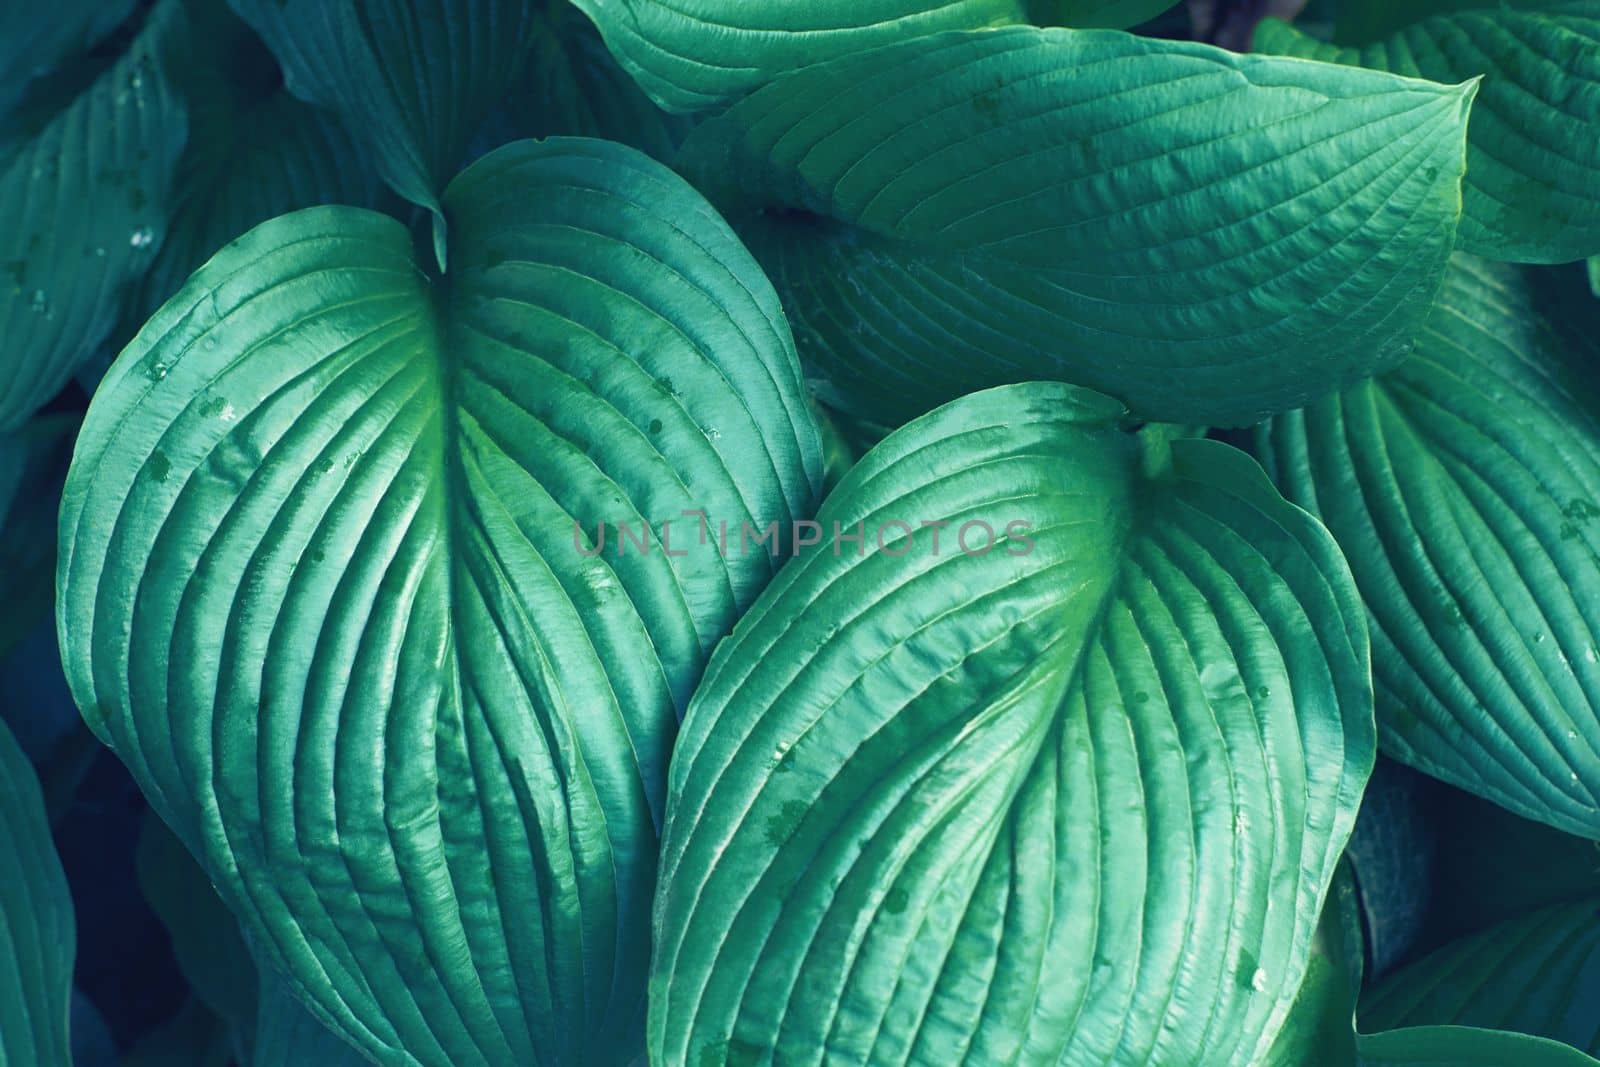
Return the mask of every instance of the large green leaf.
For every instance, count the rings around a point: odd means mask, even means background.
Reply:
[[[1362,1029],[1380,1030],[1422,1025],[1449,1024],[1516,1031],[1561,1041],[1592,1054],[1600,1054],[1600,897],[1593,897],[1511,919],[1453,943],[1388,976],[1361,997]]]
[[[649,1048],[657,1065],[803,1061],[874,1064],[1257,1063],[1297,993],[1324,896],[1375,754],[1364,625],[1348,572],[1324,529],[1280,498],[1247,456],[1216,442],[1124,433],[1118,404],[1068,386],[1037,382],[967,396],[895,432],[852,468],[818,514],[823,543],[789,564],[717,651],[686,718],[673,759],[656,915]],[[861,548],[833,537],[864,533]]]
[[[1600,253],[1600,141],[1592,133],[1600,123],[1600,1],[1578,0],[1541,13],[1506,9],[1465,11],[1425,18],[1381,41],[1358,49],[1329,46],[1273,19],[1263,23],[1254,39],[1256,49],[1378,69],[1450,83],[1485,74],[1468,132],[1468,165],[1459,240],[1461,250],[1493,258],[1535,263],[1561,263]]]
[[[1592,303],[1575,272],[1529,279],[1522,269],[1458,256],[1412,359],[1380,378],[1277,419],[1259,433],[1261,452],[1288,497],[1321,514],[1347,555],[1372,616],[1379,726],[1387,750],[1406,763],[1571,833],[1600,837],[1600,520],[1600,359]]]
[[[444,1065],[623,1062],[640,1042],[651,896],[670,742],[708,653],[777,566],[765,552],[723,557],[714,542],[696,545],[682,511],[697,508],[713,522],[786,524],[809,513],[821,475],[820,450],[776,296],[726,225],[679,177],[635,151],[597,141],[516,142],[476,162],[444,194],[452,264],[448,280],[429,280],[401,223],[357,208],[311,208],[262,225],[208,261],[116,361],[90,407],[68,482],[61,523],[59,630],[71,688],[94,729],[113,746],[243,920],[250,941],[349,1039],[386,1062]],[[676,523],[676,548],[586,555],[599,523]]]
[[[1400,360],[1425,315],[1448,256],[1458,210],[1464,127],[1472,86],[1449,88],[1385,75],[1117,34],[1024,28],[931,37],[813,67],[785,77],[695,129],[679,164],[744,233],[783,293],[802,356],[832,381],[829,404],[880,420],[913,415],[977,387],[1033,378],[1070,380],[1115,395],[1144,417],[1180,422],[1246,424]]]
[[[336,112],[372,153],[380,174],[402,196],[435,214],[435,254],[443,260],[446,245],[439,196],[464,159],[472,138],[519,76],[535,30],[534,0],[230,0],[236,11],[260,33],[282,65],[291,93]]]
[[[7,727],[0,722],[0,1006],[0,1067],[70,1067],[68,1016],[75,945],[75,923],[66,880],[52,842],[37,777]]]
[[[0,434],[0,602],[5,606],[0,618],[0,657],[48,618],[53,592],[53,566],[55,551],[55,515],[78,421],[73,414],[62,413],[40,416],[12,433]]]
[[[10,130],[0,153],[0,301],[0,336],[6,340],[0,359],[0,432],[17,428],[49,400],[111,331],[118,319],[125,290],[147,267],[165,235],[171,179],[186,136],[184,109],[165,71],[183,35],[181,0],[161,0],[128,51],[42,126]]]
[[[1508,1032],[1449,1026],[1411,1028],[1364,1036],[1359,1041],[1361,1067],[1596,1067],[1596,1060],[1566,1045],[1545,1039]]]

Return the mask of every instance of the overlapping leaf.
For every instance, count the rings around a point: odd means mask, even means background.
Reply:
[[[1360,1067],[1595,1067],[1598,1061],[1564,1044],[1523,1034],[1454,1026],[1435,1026],[1403,1029],[1364,1036],[1359,1041]]]
[[[652,98],[671,111],[695,111],[726,104],[796,68],[919,36],[947,30],[1000,26],[1027,21],[1027,0],[812,0],[752,4],[742,0],[572,0],[597,24],[614,56]]]
[[[347,130],[331,114],[298,101],[285,91],[276,63],[250,31],[218,0],[197,7],[195,35],[205,51],[186,62],[177,80],[188,110],[190,135],[177,172],[169,234],[140,283],[139,294],[129,311],[134,330],[177,290],[191,272],[225,244],[258,223],[293,210],[331,202],[374,207],[378,183],[372,167]]]
[[[1550,5],[1549,11],[1520,11],[1496,7],[1443,14],[1423,19],[1376,43],[1355,49],[1328,46],[1276,20],[1264,21],[1254,40],[1258,50],[1363,66],[1450,83],[1479,75],[1486,76],[1472,113],[1468,137],[1469,153],[1459,245],[1462,250],[1491,258],[1537,263],[1561,263],[1600,253],[1600,142],[1592,133],[1600,121],[1600,2],[1580,0]]]
[[[525,137],[588,136],[613,140],[635,147],[668,164],[673,160],[693,119],[663,111],[648,97],[610,54],[594,25],[565,0],[551,0],[541,14],[533,48],[521,80],[486,133],[503,141]]]
[[[75,924],[67,884],[52,842],[37,777],[6,726],[0,722],[0,873],[0,981],[0,1067],[65,1067],[70,1064],[68,1019],[75,943]]]
[[[135,0],[62,0],[54,3],[8,3],[0,6],[0,119],[25,96],[30,85],[53,72],[59,64],[86,52],[127,17],[133,8]]]
[[[1387,977],[1361,998],[1362,1027],[1379,1030],[1422,1025],[1460,1025],[1525,1033],[1560,1041],[1592,1054],[1600,1054],[1600,1019],[1595,1015],[1600,994],[1600,900],[1592,897],[1517,917],[1450,944]]]
[[[926,38],[812,67],[781,79],[695,129],[679,164],[739,227],[783,293],[802,356],[831,380],[829,404],[879,420],[902,420],[977,387],[1033,378],[1061,379],[1095,387],[1151,419],[1218,424],[1245,424],[1397,362],[1418,330],[1449,254],[1459,206],[1465,116],[1473,89],[1115,34],[1015,28]]]
[[[825,543],[788,565],[714,656],[674,751],[656,918],[648,1050],[658,1065],[805,1061],[887,1064],[1256,1063],[1299,987],[1318,913],[1374,755],[1364,625],[1349,575],[1324,529],[1278,497],[1248,458],[1218,443],[1124,433],[1118,404],[1068,386],[1031,383],[968,396],[894,433],[852,468],[818,515]]]
[[[519,76],[534,33],[534,0],[230,0],[236,11],[262,35],[284,69],[290,91],[339,115],[372,153],[380,174],[401,196],[436,213],[435,254],[442,257],[446,246],[438,197],[463,160],[474,135]]]
[[[264,224],[217,255],[161,310],[109,372],[84,424],[62,511],[59,626],[69,679],[88,720],[126,761],[157,808],[202,861],[255,944],[343,1035],[383,1061],[440,1065],[627,1062],[641,1038],[649,911],[670,741],[708,652],[775,569],[766,552],[725,556],[678,527],[673,551],[589,553],[599,522],[660,525],[696,508],[715,521],[785,524],[808,513],[821,476],[819,448],[776,297],[731,231],[681,179],[636,152],[597,141],[554,140],[506,146],[455,179],[443,199],[451,248],[449,281],[430,280],[400,223],[356,208],[312,208]]]
[[[1261,452],[1287,496],[1320,514],[1345,550],[1372,617],[1379,725],[1386,747],[1395,757],[1534,819],[1583,836],[1600,836],[1600,385],[1592,302],[1576,274],[1528,279],[1521,269],[1458,256],[1414,356],[1397,370],[1274,421],[1260,433]]]
[[[116,325],[127,287],[147,268],[165,233],[172,176],[185,139],[185,112],[166,71],[183,29],[180,0],[160,0],[129,50],[52,118],[12,130],[0,152],[0,338],[6,339],[0,358],[0,431],[14,430],[50,400]]]

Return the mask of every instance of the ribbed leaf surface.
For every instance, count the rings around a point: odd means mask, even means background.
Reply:
[[[70,1067],[68,1020],[75,945],[75,923],[67,883],[52,842],[38,780],[7,726],[0,722],[0,1016],[0,1067]]]
[[[255,943],[344,1035],[384,1062],[447,1066],[626,1062],[638,1046],[649,948],[647,927],[670,742],[707,654],[776,567],[765,553],[725,557],[679,530],[675,552],[582,554],[600,522],[656,525],[694,507],[728,522],[783,523],[808,513],[821,476],[819,448],[775,295],[725,224],[675,175],[630,149],[586,140],[507,145],[455,179],[442,201],[452,229],[449,282],[430,281],[399,222],[356,208],[313,208],[266,223],[218,254],[161,310],[107,374],[83,428],[62,511],[59,625],[69,680],[80,706],[214,879]]]
[[[1349,577],[1325,530],[1280,499],[1248,458],[1216,442],[1139,440],[1118,428],[1119,406],[1068,386],[1036,384],[992,390],[953,403],[889,436],[847,474],[818,515],[827,540],[785,568],[714,656],[674,751],[655,927],[649,1050],[655,1064],[870,1064],[1255,1063],[1265,1051],[1299,987],[1318,913],[1374,755],[1363,622]],[[866,543],[833,550],[832,533],[859,527]],[[948,522],[936,551],[924,523]],[[980,521],[1003,534],[988,552]]]
[[[695,111],[729,103],[786,72],[818,62],[940,31],[998,26],[1027,21],[1027,0],[769,0],[757,4],[744,0],[572,0],[597,24],[613,54],[653,99],[672,111]]]
[[[1446,262],[1458,212],[1465,115],[1473,90],[1126,35],[1025,28],[932,36],[789,74],[695,129],[679,164],[742,231],[784,295],[802,357],[832,381],[829,404],[879,420],[902,420],[979,387],[1040,377],[1095,386],[1147,417],[1178,422],[1245,424],[1395,363],[1418,330]]]
[[[1263,23],[1254,39],[1257,50],[1358,65],[1450,83],[1485,75],[1468,131],[1469,154],[1459,248],[1489,258],[1537,263],[1566,262],[1600,253],[1600,142],[1592,133],[1600,122],[1600,2],[1579,0],[1536,12],[1493,7],[1425,18],[1378,42],[1357,49],[1328,46],[1273,19]]]
[[[1515,1031],[1560,1041],[1595,1055],[1600,1049],[1600,910],[1600,898],[1589,898],[1511,919],[1448,945],[1387,977],[1363,996],[1360,1006],[1363,1029],[1380,1030],[1422,1025],[1449,1024]]]
[[[1387,750],[1403,761],[1535,819],[1582,836],[1600,836],[1600,385],[1593,302],[1577,277],[1528,279],[1520,269],[1458,256],[1412,359],[1379,379],[1275,420],[1258,436],[1263,457],[1288,497],[1320,514],[1347,554],[1372,617],[1379,725]]]
[[[182,27],[181,0],[161,0],[129,51],[34,135],[0,149],[0,272],[0,431],[17,428],[53,397],[116,325],[126,289],[149,265],[165,234],[171,181],[185,138],[184,109],[165,72]]]

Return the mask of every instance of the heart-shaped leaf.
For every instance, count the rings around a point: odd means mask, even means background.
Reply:
[[[626,1062],[641,1038],[649,918],[667,761],[676,724],[711,649],[776,568],[767,552],[725,555],[677,530],[677,548],[590,553],[596,523],[630,522],[636,537],[687,510],[763,528],[808,515],[821,474],[820,450],[776,296],[726,224],[679,177],[635,151],[597,141],[553,140],[512,144],[476,162],[444,194],[452,264],[446,280],[430,280],[398,221],[356,208],[313,208],[265,223],[208,261],[115,362],[89,410],[69,478],[61,521],[59,630],[74,697],[239,913],[250,939],[346,1037],[385,1062],[449,1065]]]
[[[695,129],[679,164],[740,229],[783,293],[802,356],[831,380],[828,403],[878,420],[915,415],[974,388],[1035,377],[1095,386],[1150,419],[1213,424],[1245,424],[1393,364],[1406,353],[1438,284],[1454,236],[1470,86],[1450,88],[1360,70],[1228,53],[1211,47],[1115,34],[1020,28],[926,38],[812,67],[781,79]]]
[[[68,1017],[75,946],[75,923],[66,879],[53,844],[37,777],[8,728],[0,721],[0,873],[0,987],[0,1067],[63,1067],[70,1064]]]
[[[263,975],[256,1027],[257,1039],[249,1067],[363,1067],[370,1061],[311,1016],[289,991],[282,980],[272,975]]]
[[[1363,974],[1363,936],[1358,889],[1347,861],[1335,875],[1312,945],[1306,973],[1293,1006],[1264,1063],[1265,1067],[1343,1067],[1356,1063],[1355,1011]]]
[[[463,161],[472,138],[520,75],[535,30],[534,0],[230,0],[234,8],[265,40],[284,69],[290,91],[339,115],[372,154],[380,174],[401,196],[435,213],[435,256],[444,257],[446,246],[439,195]]]
[[[1217,442],[1124,433],[1118,404],[1068,386],[1038,382],[971,395],[896,431],[852,468],[816,517],[825,542],[784,569],[713,657],[674,751],[656,916],[649,1047],[654,1064],[768,1062],[1056,1064],[1142,1062],[1222,1065],[1258,1062],[1297,994],[1320,908],[1375,754],[1364,624],[1351,580],[1327,532],[1278,496],[1249,457]]]
[[[1383,377],[1274,420],[1258,434],[1261,455],[1288,497],[1320,514],[1344,549],[1372,616],[1379,724],[1386,750],[1401,760],[1529,817],[1582,836],[1600,836],[1600,388],[1596,309],[1576,272],[1525,277],[1524,269],[1458,256],[1412,358]]]
[[[32,116],[0,137],[0,286],[0,336],[6,340],[0,359],[0,431],[16,429],[53,397],[117,324],[125,289],[148,267],[165,234],[171,181],[185,138],[185,111],[165,69],[183,39],[182,0],[160,0],[128,51],[52,117]]]
[[[1383,1030],[1422,1025],[1445,1024],[1501,1029],[1540,1036],[1572,1045],[1590,1054],[1600,1054],[1600,1025],[1595,1008],[1600,1002],[1600,897],[1592,897],[1514,918],[1450,944],[1396,972],[1369,990],[1360,1000],[1362,1029]]]
[[[1600,141],[1592,133],[1600,123],[1600,2],[1581,0],[1552,6],[1549,12],[1516,11],[1499,7],[1438,15],[1418,21],[1385,39],[1358,49],[1329,46],[1274,19],[1263,22],[1253,42],[1258,50],[1362,66],[1449,83],[1484,74],[1485,78],[1468,131],[1468,161],[1459,243],[1461,250],[1491,258],[1536,263],[1561,263],[1600,253]]]

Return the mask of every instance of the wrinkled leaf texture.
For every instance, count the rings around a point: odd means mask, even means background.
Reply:
[[[1035,383],[972,394],[896,431],[852,468],[817,516],[825,530],[865,528],[865,550],[815,548],[787,566],[716,653],[686,718],[672,765],[652,968],[649,1052],[657,1064],[814,1063],[1254,1063],[1265,1052],[1299,985],[1320,908],[1375,754],[1364,624],[1349,575],[1324,529],[1278,496],[1249,457],[1217,442],[1125,433],[1120,404],[1065,385]],[[973,555],[956,549],[964,523],[1031,523],[1031,551],[1015,534],[984,553],[981,528],[967,531]],[[938,554],[921,522],[950,521]]]
[[[1420,326],[1447,260],[1459,211],[1465,120],[1473,86],[1445,87],[1383,74],[1104,32],[1019,28],[932,36],[824,63],[781,78],[695,129],[678,165],[740,229],[782,292],[802,358],[831,383],[822,398],[839,409],[896,424],[973,389],[1028,379],[1062,379],[1113,395],[1147,419],[1220,425],[1249,423],[1398,362]]]
[[[154,805],[202,862],[257,947],[323,1021],[382,1062],[447,1066],[627,1062],[641,1041],[649,914],[670,742],[707,655],[776,567],[764,552],[722,558],[715,545],[585,557],[573,525],[674,520],[684,508],[754,526],[808,515],[821,477],[821,454],[776,296],[731,231],[679,177],[635,151],[597,141],[555,139],[506,145],[453,181],[441,203],[450,223],[451,273],[432,279],[398,221],[357,208],[313,208],[265,223],[209,261],[114,363],[87,416],[62,508],[59,627],[70,685],[89,722],[130,767]]]

